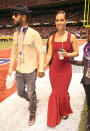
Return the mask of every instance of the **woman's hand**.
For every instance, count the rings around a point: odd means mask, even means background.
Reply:
[[[65,57],[69,56],[67,55],[69,54],[65,51],[58,53],[62,55]]]

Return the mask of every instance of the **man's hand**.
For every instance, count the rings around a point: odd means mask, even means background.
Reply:
[[[12,73],[8,73],[8,74],[10,77]]]
[[[38,77],[42,78],[44,76],[44,72],[39,72],[38,75]]]

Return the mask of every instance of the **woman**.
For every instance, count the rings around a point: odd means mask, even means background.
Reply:
[[[50,61],[53,55],[53,57],[52,62],[50,67],[49,74],[51,84],[52,88],[52,92],[49,98],[48,107],[47,122],[47,126],[54,127],[61,122],[61,118],[67,118],[68,114],[72,113],[72,110],[70,106],[70,99],[68,91],[69,86],[71,79],[72,73],[72,69],[71,65],[70,60],[69,58],[73,57],[78,56],[78,44],[75,36],[69,32],[66,31],[65,28],[67,22],[66,19],[66,13],[63,11],[59,11],[56,15],[55,23],[58,30],[57,32],[50,36],[49,41],[49,45],[47,54],[46,59],[45,68],[46,68]],[[64,52],[60,53],[60,55],[58,54],[58,50],[61,48],[63,48]],[[63,60],[59,58],[61,54],[62,56],[63,54],[64,58]],[[71,48],[73,48],[73,52],[71,54]]]
[[[87,129],[85,130],[90,131],[90,28],[89,26],[87,33],[87,42],[84,47],[83,52],[83,60],[81,61],[71,60],[71,63],[75,65],[82,66],[84,66],[84,70],[83,75],[81,82],[82,83],[85,90],[87,103],[88,113],[88,114]]]

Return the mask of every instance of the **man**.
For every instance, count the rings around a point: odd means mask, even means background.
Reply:
[[[9,71],[8,75],[11,75],[13,70],[14,64],[17,57],[16,79],[16,88],[18,95],[24,98],[30,102],[30,108],[29,106],[30,114],[28,125],[30,126],[34,124],[35,120],[36,111],[37,105],[37,101],[35,89],[35,83],[37,75],[37,72],[39,73],[38,74],[39,77],[43,77],[44,75],[44,54],[43,45],[41,39],[41,38],[38,32],[28,26],[28,22],[27,21],[29,13],[29,12],[28,8],[23,5],[16,5],[14,9],[13,10],[13,14],[12,18],[14,23],[14,25],[16,28],[16,30],[13,36],[13,45],[11,55],[11,59],[10,64]],[[39,67],[37,66],[37,55],[39,55]],[[25,87],[27,87],[27,92],[25,91]],[[38,67],[38,71],[37,68]]]
[[[71,60],[71,63],[78,66],[83,66],[84,67],[83,76],[81,80],[81,82],[83,85],[85,91],[87,104],[87,119],[86,130],[84,131],[90,131],[90,65],[89,61],[90,55],[90,29],[88,26],[87,31],[87,41],[84,45],[83,50],[83,59],[81,60]]]

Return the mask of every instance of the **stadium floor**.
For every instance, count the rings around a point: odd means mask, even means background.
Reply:
[[[74,66],[73,67],[73,73],[71,82],[69,90],[70,97],[70,101],[73,112],[69,117],[67,120],[62,120],[61,123],[54,128],[47,127],[46,123],[47,121],[47,112],[48,98],[50,94],[51,90],[49,78],[48,74],[49,72],[49,70],[46,71],[46,75],[42,79],[40,78],[37,79],[36,83],[37,89],[36,87],[37,94],[38,100],[39,98],[39,104],[38,102],[37,109],[36,120],[35,125],[34,125],[31,127],[28,126],[29,111],[28,109],[29,103],[25,100],[24,99],[19,97],[15,91],[14,95],[12,91],[11,94],[13,94],[6,99],[0,103],[0,131],[31,131],[53,131],[84,131],[84,128],[80,130],[79,129],[82,115],[83,107],[84,107],[85,95],[84,89],[83,88],[81,83],[80,85],[80,81],[82,76],[82,68],[80,67],[81,68]],[[77,59],[81,59],[82,56],[81,52]],[[79,49],[81,50],[79,51],[82,52],[82,48],[83,46],[82,45]],[[2,92],[3,96],[5,95],[4,92]],[[84,122],[86,120],[85,118]],[[80,44],[81,46],[81,43]]]
[[[2,102],[0,104],[0,131],[31,131],[29,130],[34,131],[78,131],[79,126],[81,117],[81,115],[83,108],[85,96],[84,90],[81,84],[80,85],[80,80],[82,76],[82,73],[73,73],[72,79],[69,90],[70,98],[71,105],[73,112],[69,117],[67,120],[62,120],[61,123],[54,128],[47,127],[46,123],[47,117],[47,112],[48,98],[50,94],[51,90],[50,83],[48,75],[48,71],[47,69],[45,77],[41,79],[39,78],[38,78],[36,83],[37,89],[36,88],[37,94],[37,96],[39,100],[39,102],[37,106],[37,112],[35,125],[31,127],[28,126],[29,111],[28,109],[29,103],[25,100],[22,98],[21,98],[15,93]]]

